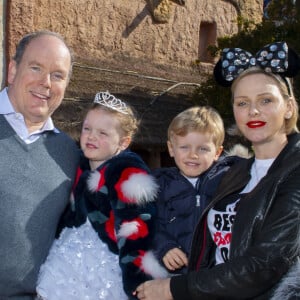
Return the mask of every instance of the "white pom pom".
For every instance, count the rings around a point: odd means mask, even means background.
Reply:
[[[89,191],[94,192],[96,192],[97,191],[99,182],[101,178],[101,174],[97,171],[93,171],[89,177],[87,181],[87,184]]]
[[[139,174],[132,174],[128,179],[122,183],[121,188],[123,193],[127,198],[132,199],[134,203],[142,204],[147,202],[154,201],[157,194],[158,188],[158,186],[154,179],[155,178],[148,174],[137,173]]]
[[[168,277],[168,273],[165,268],[164,268],[160,265],[158,261],[154,255],[152,251],[148,251],[142,258],[142,268],[144,269],[145,273],[150,275],[154,278],[164,278]]]

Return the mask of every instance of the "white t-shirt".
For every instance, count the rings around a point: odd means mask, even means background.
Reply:
[[[190,177],[184,176],[194,187],[195,188],[196,188],[196,184],[198,180],[198,177]]]
[[[216,264],[224,263],[229,259],[229,255],[232,232],[232,227],[238,207],[238,204],[242,196],[251,191],[266,174],[274,159],[256,159],[252,165],[251,170],[251,179],[240,194],[233,195],[229,197],[208,211],[208,216],[207,221],[211,236],[216,245],[216,251],[215,256],[216,260]]]

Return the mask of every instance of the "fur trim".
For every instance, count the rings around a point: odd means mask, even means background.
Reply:
[[[147,224],[145,222],[138,218],[137,218],[129,222],[130,221],[127,221],[123,222],[118,233],[118,237],[129,238],[127,239],[135,240],[139,238],[142,238],[148,235],[149,231],[148,230]]]
[[[118,198],[122,201],[130,203],[140,204],[144,204],[148,202],[154,201],[158,190],[158,186],[153,177],[142,170],[131,168],[129,168],[124,170],[120,179],[115,187],[118,194]]]
[[[105,222],[105,229],[109,238],[115,242],[117,242],[116,234],[114,225],[115,219],[115,215],[114,217],[113,210],[112,212],[111,210],[109,219]]]
[[[287,300],[300,299],[300,261],[298,261],[282,279],[279,283],[277,287],[271,300]]]
[[[147,251],[149,252],[145,252],[143,256],[141,258],[141,267],[144,271],[147,274],[151,275],[154,279],[157,278],[164,278],[168,277],[168,273],[165,268],[160,265],[158,261],[154,255],[152,251]]]
[[[91,172],[91,173],[87,181],[88,190],[92,192],[96,192],[100,190],[101,188],[105,183],[105,178],[104,176],[105,168],[104,168],[99,171],[95,171]]]
[[[73,191],[76,185],[77,185],[81,175],[82,175],[83,172],[81,168],[80,170],[79,166],[76,171],[76,176],[74,182],[73,189]]]
[[[69,198],[71,210],[74,212],[75,210],[75,198],[73,190],[70,195],[70,200]]]
[[[228,151],[226,151],[226,155],[229,156],[238,156],[244,158],[249,158],[253,156],[250,152],[248,148],[240,144],[236,144]]]

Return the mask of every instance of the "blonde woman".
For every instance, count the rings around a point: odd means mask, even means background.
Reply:
[[[289,78],[295,76],[300,68],[299,56],[284,42],[277,42],[266,46],[254,56],[239,48],[224,49],[220,60],[215,68],[215,76],[218,82],[224,86],[232,86],[233,112],[238,129],[252,144],[254,157],[243,161],[231,168],[222,179],[215,197],[207,207],[195,231],[189,263],[189,271],[187,275],[174,276],[170,279],[148,281],[138,287],[136,293],[139,299],[153,300],[158,299],[162,300],[231,299],[270,299],[279,282],[297,261],[300,254],[299,244],[300,204],[300,135],[297,128],[298,108]],[[294,296],[285,299],[299,299],[299,279],[298,286],[294,287]],[[219,239],[220,236],[227,239]]]

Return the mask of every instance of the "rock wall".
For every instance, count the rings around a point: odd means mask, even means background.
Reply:
[[[9,58],[14,51],[15,44],[24,33],[45,28],[59,32],[64,35],[67,41],[75,51],[76,60],[99,61],[104,60],[108,63],[122,62],[133,69],[142,67],[145,62],[160,65],[169,65],[173,67],[190,67],[191,63],[199,58],[199,50],[201,46],[201,32],[201,23],[215,24],[216,37],[233,34],[238,31],[236,19],[238,14],[260,21],[262,13],[262,1],[258,0],[231,1],[211,0],[183,0],[184,5],[178,5],[178,1],[160,0],[104,0],[64,0],[60,1],[44,0],[34,0],[30,1],[16,0],[8,2],[7,7],[9,17],[7,22],[8,54]],[[164,2],[168,4],[169,17],[166,23],[159,23],[154,18],[153,9]]]

